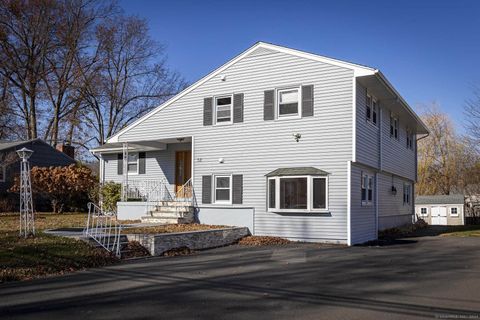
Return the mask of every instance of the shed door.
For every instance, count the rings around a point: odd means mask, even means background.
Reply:
[[[431,212],[431,224],[434,225],[447,225],[447,208],[444,206],[439,206],[435,207],[432,207]]]

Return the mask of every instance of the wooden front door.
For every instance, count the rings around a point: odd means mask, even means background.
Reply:
[[[175,183],[176,185],[175,190],[176,194],[182,186],[191,178],[191,150],[184,151],[176,151],[175,170]]]

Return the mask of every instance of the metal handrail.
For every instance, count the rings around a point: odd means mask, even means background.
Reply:
[[[119,258],[121,254],[120,247],[121,224],[119,223],[115,212],[108,212],[104,211],[98,206],[91,202],[87,203],[88,211],[86,226],[84,230],[84,235],[94,240],[106,250],[113,253]]]

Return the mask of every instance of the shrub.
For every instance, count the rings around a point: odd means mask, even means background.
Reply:
[[[100,189],[102,200],[103,209],[111,212],[116,211],[116,206],[118,201],[120,201],[121,197],[121,184],[112,182],[106,182]]]
[[[97,183],[97,178],[94,176],[89,168],[79,165],[72,164],[66,167],[33,167],[31,171],[32,188],[32,192],[40,197],[48,199],[52,207],[53,213],[60,213],[67,209],[85,209],[90,191],[94,188]],[[19,177],[17,176],[10,191],[19,192]]]

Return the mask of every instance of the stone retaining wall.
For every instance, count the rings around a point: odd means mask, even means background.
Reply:
[[[247,227],[233,227],[233,228],[198,231],[174,233],[156,234],[128,234],[126,235],[129,241],[137,241],[145,247],[149,251],[152,256],[158,256],[169,250],[177,248],[186,247],[192,250],[198,250],[219,247],[231,244],[250,234]]]

